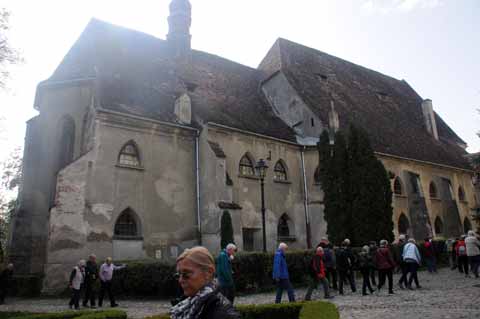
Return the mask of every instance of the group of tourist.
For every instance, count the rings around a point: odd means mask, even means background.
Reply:
[[[479,278],[480,257],[480,241],[474,231],[469,231],[467,235],[463,235],[459,238],[447,240],[445,244],[449,258],[449,263],[452,270],[458,268],[459,272],[465,274],[465,277],[470,277],[469,268],[475,277],[475,278]]]
[[[72,308],[79,309],[82,288],[84,291],[84,295],[82,303],[84,307],[96,308],[96,292],[95,288],[98,279],[100,282],[100,290],[98,300],[98,306],[102,307],[105,294],[107,294],[110,301],[111,307],[117,307],[112,289],[112,281],[114,271],[125,267],[125,265],[117,266],[112,263],[111,257],[106,258],[105,262],[98,269],[95,255],[91,254],[87,262],[81,259],[73,269],[70,275],[69,284],[71,291],[71,298],[69,302],[69,307]]]

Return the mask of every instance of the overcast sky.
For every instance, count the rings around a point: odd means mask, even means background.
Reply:
[[[475,0],[271,0],[192,0],[192,47],[253,67],[258,65],[276,39],[282,37],[320,50],[399,79],[404,79],[424,98],[432,99],[435,110],[469,146],[470,153],[480,151],[480,139],[475,134],[480,128],[480,115],[477,111],[480,106],[480,1]],[[9,36],[12,45],[20,49],[25,60],[23,65],[10,68],[11,78],[8,92],[0,92],[0,115],[6,118],[7,139],[1,141],[0,158],[14,145],[23,144],[25,121],[36,114],[33,105],[36,84],[50,76],[92,17],[148,33],[163,39],[168,31],[167,21],[169,0],[91,0],[76,1],[54,0],[31,1],[21,0],[0,0],[0,6],[11,11],[11,29]]]

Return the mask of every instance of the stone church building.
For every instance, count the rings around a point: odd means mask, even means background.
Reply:
[[[267,249],[272,252],[280,240],[295,248],[306,248],[327,235],[323,214],[323,192],[315,174],[319,166],[316,144],[322,131],[345,129],[351,122],[367,130],[377,155],[389,172],[393,191],[395,234],[406,233],[419,239],[429,234],[438,237],[456,236],[471,228],[472,209],[477,206],[472,183],[472,171],[465,157],[466,143],[434,112],[431,100],[421,98],[408,83],[285,39],[276,40],[257,68],[248,67],[215,55],[192,49],[190,45],[191,6],[188,0],[173,0],[170,5],[169,30],[166,40],[96,20],[91,21],[50,78],[38,84],[34,105],[39,114],[28,121],[25,143],[23,182],[10,245],[10,256],[21,273],[45,273],[45,291],[65,286],[68,271],[74,263],[93,252],[100,258],[111,256],[116,260],[152,258],[167,260],[174,258],[187,247],[201,244],[216,252],[220,249],[220,221],[223,214],[231,214],[235,240],[242,251],[262,250],[261,184],[254,170],[258,159],[264,159],[269,167],[265,179]]]

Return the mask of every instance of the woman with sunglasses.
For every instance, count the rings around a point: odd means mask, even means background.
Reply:
[[[213,282],[215,271],[215,263],[214,259],[208,250],[203,247],[196,247],[185,250],[177,259],[176,264],[178,280],[186,298],[173,307],[170,312],[172,319],[239,319],[240,315],[233,307],[229,300],[222,295],[215,286]]]

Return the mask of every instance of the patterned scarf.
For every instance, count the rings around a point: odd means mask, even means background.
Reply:
[[[171,316],[171,319],[197,319],[202,312],[204,305],[205,300],[214,292],[215,288],[213,283],[208,284],[198,291],[196,295],[187,298],[171,308],[170,312]]]

